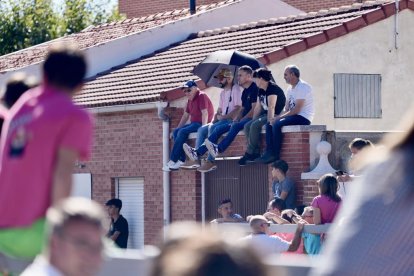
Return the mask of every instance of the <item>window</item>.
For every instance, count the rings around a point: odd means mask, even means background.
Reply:
[[[381,118],[382,114],[381,105],[381,75],[377,74],[350,74],[338,73],[334,75],[334,114],[335,118]]]

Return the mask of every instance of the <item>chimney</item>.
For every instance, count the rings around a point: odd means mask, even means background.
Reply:
[[[192,15],[196,13],[196,0],[190,0],[190,14],[192,14]]]

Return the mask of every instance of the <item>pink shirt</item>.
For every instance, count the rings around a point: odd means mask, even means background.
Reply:
[[[235,106],[242,106],[242,99],[241,101],[242,91],[239,85],[233,85],[232,89],[226,90],[223,89],[221,93],[220,94],[219,107],[222,111],[222,115],[225,115],[231,112],[235,109]]]
[[[4,124],[0,147],[0,228],[17,227],[24,227],[29,225],[39,218],[44,217],[47,209],[51,203],[52,177],[55,164],[56,154],[60,147],[77,151],[82,159],[88,158],[90,154],[93,124],[91,116],[85,111],[75,105],[69,96],[59,91],[55,91],[50,88],[38,87],[24,94],[12,108],[9,115]]]
[[[332,200],[332,199],[325,195],[319,195],[314,198],[311,204],[312,207],[315,207],[320,209],[321,217],[321,224],[327,223],[331,223],[335,217],[336,214],[340,206],[340,202],[336,202]]]
[[[286,241],[291,242],[293,239],[295,234],[293,233],[275,233],[270,236],[277,236],[282,239]],[[286,254],[304,254],[304,250],[303,252],[304,247],[303,243],[303,239],[301,239],[300,244],[297,250],[292,252],[288,251],[282,253]]]

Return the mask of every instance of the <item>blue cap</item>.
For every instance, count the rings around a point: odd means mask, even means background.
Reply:
[[[197,87],[197,85],[194,80],[188,80],[188,81],[184,83],[181,87],[182,88],[188,88]]]

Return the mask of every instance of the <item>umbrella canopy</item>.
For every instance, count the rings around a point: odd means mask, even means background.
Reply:
[[[260,68],[265,68],[265,66],[257,60],[254,56],[235,50],[220,50],[212,53],[208,55],[205,59],[195,66],[192,72],[194,74],[201,78],[208,86],[215,86],[219,87],[219,83],[215,77],[221,69],[226,68],[230,69],[233,73],[236,81],[237,79],[237,69],[242,66],[246,65],[250,66],[253,70]]]

